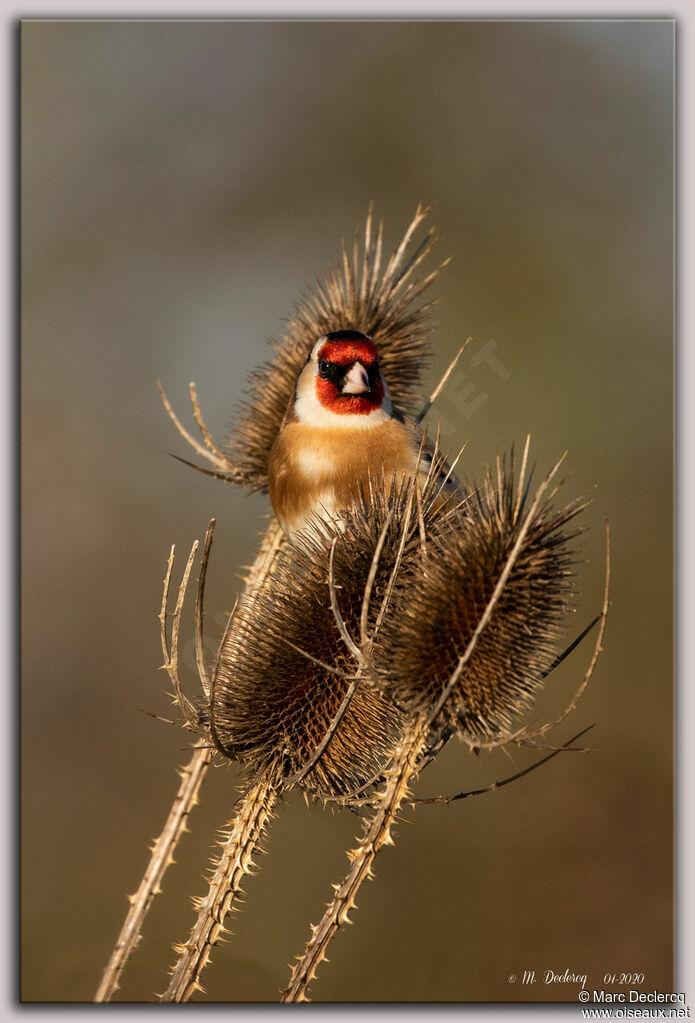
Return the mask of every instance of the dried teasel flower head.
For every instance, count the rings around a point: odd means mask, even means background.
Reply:
[[[422,526],[445,517],[447,510],[434,499],[439,481],[434,471],[418,498],[414,481],[391,481],[391,487],[375,486],[336,522],[318,520],[280,555],[268,589],[238,607],[222,646],[211,690],[209,714],[212,737],[223,753],[246,762],[253,770],[272,768],[287,785],[299,772],[305,789],[323,798],[339,798],[371,786],[389,762],[405,725],[403,715],[383,693],[364,685],[364,646],[375,634],[400,563],[410,562],[420,549]],[[328,733],[331,737],[318,760],[314,756]]]
[[[522,478],[515,484],[513,450],[509,467],[498,459],[496,482],[489,471],[481,487],[467,486],[469,498],[456,517],[450,517],[428,537],[427,549],[420,562],[399,575],[390,609],[372,653],[372,671],[381,688],[406,712],[425,716],[440,708],[433,720],[435,733],[452,731],[473,746],[509,737],[517,714],[528,708],[556,655],[556,646],[573,592],[573,553],[569,544],[582,530],[564,528],[584,506],[577,503],[555,512],[549,497],[532,504]],[[494,593],[526,522],[526,531],[503,587]],[[493,606],[485,627],[475,635],[491,601]],[[443,699],[463,659],[466,664]]]
[[[316,340],[326,332],[354,329],[371,337],[379,349],[381,369],[387,381],[394,404],[406,411],[413,411],[421,371],[430,354],[430,338],[433,328],[430,317],[434,301],[418,301],[437,275],[441,266],[420,277],[417,272],[436,241],[436,235],[430,230],[418,244],[412,244],[414,236],[428,212],[419,206],[401,241],[387,261],[383,259],[382,224],[374,231],[371,209],[367,218],[363,243],[356,240],[351,254],[344,245],[340,269],[331,269],[297,305],[282,339],[273,343],[276,356],[253,373],[247,391],[247,397],[234,418],[227,446],[228,454],[238,473],[254,489],[266,489],[268,456],[294,395],[296,380]]]

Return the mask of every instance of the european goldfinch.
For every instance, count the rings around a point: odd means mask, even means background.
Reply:
[[[268,466],[269,493],[273,509],[286,535],[291,539],[314,517],[333,518],[368,492],[369,482],[389,486],[392,480],[428,474],[435,447],[426,441],[421,450],[422,432],[417,424],[393,407],[386,382],[380,371],[376,346],[371,338],[354,330],[340,330],[322,335],[315,343],[296,384],[294,401],[271,449]],[[453,475],[443,483],[442,496],[448,497],[460,488]]]

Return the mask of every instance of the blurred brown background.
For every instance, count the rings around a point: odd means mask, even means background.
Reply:
[[[376,882],[363,887],[353,927],[336,938],[312,994],[316,1001],[574,1001],[578,986],[542,984],[544,970],[588,974],[588,986],[603,986],[603,974],[642,971],[645,990],[672,990],[672,118],[673,22],[25,22],[21,29],[23,690],[22,690],[22,996],[27,1001],[90,1001],[178,782],[174,769],[186,759],[186,735],[139,712],[170,714],[156,616],[169,544],[183,555],[213,514],[219,521],[207,597],[211,627],[232,606],[241,567],[252,560],[268,503],[181,466],[166,453],[188,454],[161,407],[154,382],[158,376],[180,414],[187,416],[187,381],[195,379],[208,424],[222,438],[248,373],[267,356],[264,339],[280,335],[294,300],[337,254],[373,202],[392,246],[420,200],[441,232],[437,255],[453,257],[437,286],[437,364],[425,383],[429,388],[467,335],[475,338],[439,410],[452,448],[467,439],[468,473],[477,474],[497,450],[530,434],[540,473],[568,448],[567,496],[591,492],[577,632],[599,608],[603,583],[603,516],[609,516],[614,546],[612,604],[604,651],[590,689],[558,733],[561,742],[591,721],[590,757],[567,753],[516,785],[450,807],[420,806],[376,863]],[[359,822],[349,814],[308,807],[294,794],[281,806],[231,939],[216,952],[203,980],[210,1000],[274,1002],[345,861]],[[217,828],[227,822],[239,779],[234,765],[214,770],[125,976],[120,998],[146,1002],[165,987],[172,941],[185,939],[193,919],[189,896],[205,890],[203,877]],[[423,774],[417,795],[455,792],[503,777],[534,759],[515,749],[475,759],[455,743]],[[554,678],[533,716],[539,721],[559,711],[586,668],[588,644]],[[533,969],[542,982],[529,988],[507,978]],[[490,341],[499,367],[473,358]]]

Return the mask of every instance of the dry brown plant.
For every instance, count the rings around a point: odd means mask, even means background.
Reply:
[[[496,482],[489,474],[482,487],[467,486],[459,499],[441,500],[442,474],[448,471],[437,442],[426,482],[371,480],[362,498],[335,523],[316,522],[292,545],[272,520],[222,636],[213,663],[206,663],[203,646],[204,592],[215,524],[210,522],[202,554],[195,607],[196,656],[200,693],[191,698],[179,677],[178,649],[184,599],[199,545],[193,544],[170,612],[169,607],[175,550],[171,548],[163,590],[160,624],[164,662],[185,727],[196,736],[191,759],[181,772],[182,782],[129,911],[95,999],[110,1001],[179,841],[213,755],[240,761],[246,777],[233,819],[223,831],[207,894],[193,901],[197,913],[188,939],[175,946],[176,960],[162,1001],[186,1002],[198,989],[213,947],[225,937],[225,917],[233,907],[280,793],[299,786],[308,797],[369,813],[359,845],[349,855],[351,866],[295,968],[283,1001],[308,1000],[308,987],[332,937],[344,922],[380,848],[392,842],[391,826],[416,774],[454,733],[474,748],[511,742],[536,743],[556,721],[533,731],[511,726],[563,654],[553,660],[554,643],[572,590],[567,525],[582,508],[580,502],[552,512],[554,468],[529,501],[525,447],[519,480],[498,460]],[[374,337],[395,404],[414,411],[420,371],[429,354],[431,301],[421,299],[440,268],[416,277],[436,238],[431,231],[415,246],[412,238],[428,212],[420,208],[390,258],[384,261],[382,226],[375,229],[370,209],[362,241],[343,248],[341,264],[299,302],[270,363],[255,371],[229,441],[219,446],[204,423],[194,383],[190,385],[191,408],[200,439],[183,427],[161,386],[161,398],[175,426],[203,463],[195,469],[254,490],[266,490],[268,454],[292,399],[295,380],[316,337],[330,330],[355,329]],[[607,595],[592,662],[572,707],[591,676],[605,627]],[[462,347],[419,415],[421,421],[452,371]],[[576,736],[534,765],[544,763],[581,736]],[[461,793],[428,801],[454,801],[476,793]],[[533,767],[487,788],[510,783]]]

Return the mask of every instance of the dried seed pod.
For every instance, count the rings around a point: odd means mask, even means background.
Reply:
[[[391,488],[376,487],[336,522],[318,521],[279,557],[269,588],[238,608],[222,648],[211,697],[210,722],[213,736],[222,752],[248,763],[255,769],[272,763],[286,780],[307,766],[329,729],[356,674],[363,675],[363,639],[372,635],[397,563],[407,564],[420,550],[420,527],[446,514],[431,498],[438,484],[434,471],[420,499],[424,506],[420,517],[413,481],[392,482]],[[404,728],[403,716],[388,698],[373,688],[358,683],[351,702],[321,757],[302,781],[305,787],[326,798],[340,797],[378,777],[390,758]],[[341,635],[340,618],[353,652]],[[339,612],[338,621],[332,606],[331,590]]]
[[[474,636],[515,545],[527,511],[522,479],[516,488],[512,456],[510,468],[498,463],[497,487],[489,472],[481,488],[469,486],[470,498],[457,515],[436,528],[418,565],[411,563],[396,585],[392,606],[372,654],[374,676],[399,707],[413,714],[426,715],[436,706]],[[474,642],[471,655],[440,711],[436,724],[439,731],[447,727],[472,744],[509,735],[515,716],[528,707],[555,655],[555,647],[572,593],[572,554],[568,543],[580,530],[567,531],[564,527],[581,508],[576,504],[555,512],[548,499],[538,506],[487,623]]]
[[[230,462],[253,489],[266,489],[268,456],[293,396],[297,378],[315,341],[326,332],[349,329],[359,331],[373,338],[379,351],[381,368],[388,382],[394,404],[409,412],[418,401],[416,393],[421,371],[430,353],[430,336],[434,327],[429,319],[433,301],[414,304],[436,277],[439,267],[421,278],[413,276],[437,238],[431,231],[409,252],[412,237],[428,212],[419,207],[403,238],[386,264],[382,269],[382,226],[373,232],[371,210],[368,216],[361,253],[356,239],[352,256],[343,248],[341,269],[328,271],[323,281],[317,281],[314,290],[297,303],[282,341],[273,344],[276,356],[252,374],[247,392],[247,398],[234,418],[227,448]]]

